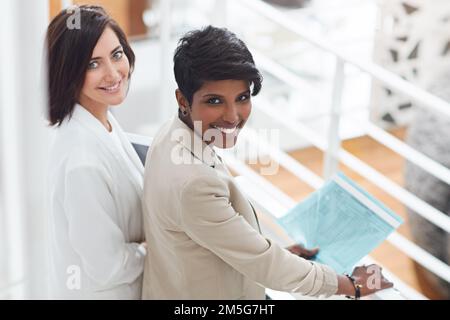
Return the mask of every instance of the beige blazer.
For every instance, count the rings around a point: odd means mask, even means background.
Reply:
[[[148,244],[148,250],[144,270],[143,299],[265,299],[265,287],[281,291],[296,292],[308,295],[333,295],[337,290],[337,275],[328,267],[310,262],[292,254],[272,241],[263,237],[260,233],[257,217],[251,205],[239,189],[232,176],[211,147],[201,142],[201,139],[177,117],[164,126],[156,137],[148,153],[145,171],[143,204],[145,233]]]

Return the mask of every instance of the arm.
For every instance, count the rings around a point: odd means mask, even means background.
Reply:
[[[200,245],[208,249],[245,276],[266,287],[282,291],[296,292],[308,295],[324,295],[328,296],[336,293],[337,287],[337,276],[329,267],[302,259],[262,236],[239,214],[234,209],[230,204],[228,190],[224,183],[219,178],[208,176],[202,176],[194,179],[186,184],[181,193],[181,219],[183,228],[190,237]]]
[[[375,265],[358,267],[353,271],[352,276],[356,284],[361,285],[360,292],[361,296],[368,295],[380,290],[392,287],[394,285],[383,277],[380,266]],[[342,275],[338,275],[338,287],[337,294],[353,297],[356,296],[355,284],[346,276]],[[309,259],[315,256],[319,252],[318,248],[311,250],[306,249],[301,245],[297,244],[286,248],[292,253],[306,259]],[[378,283],[378,289],[377,286],[377,281]]]
[[[354,287],[352,283],[348,277],[342,275],[338,275],[338,290],[336,294],[338,295],[353,296],[355,295],[355,291]]]
[[[81,259],[83,268],[87,275],[102,287],[109,287],[125,283],[132,283],[143,271],[144,260],[138,243],[127,243],[121,230],[116,224],[116,220],[120,218],[109,188],[111,182],[106,173],[100,168],[92,166],[82,166],[71,170],[66,174],[64,208],[68,221],[69,239],[74,249]]]

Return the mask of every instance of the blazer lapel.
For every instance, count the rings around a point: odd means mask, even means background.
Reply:
[[[209,166],[215,168],[217,161],[217,157],[215,152],[213,148],[205,143],[200,136],[191,129],[176,116],[173,120],[172,125],[170,130],[172,134],[171,139],[179,143],[193,155],[196,159]]]

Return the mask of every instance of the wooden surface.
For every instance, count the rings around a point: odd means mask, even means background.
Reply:
[[[61,1],[59,0],[49,0],[50,15],[50,19],[52,19],[60,12],[62,8],[61,7]]]
[[[389,149],[381,145],[369,137],[362,137],[343,142],[343,148],[373,167],[398,184],[403,186],[403,173],[404,159]],[[416,276],[415,269],[415,265],[412,260],[400,251],[385,241],[382,245],[372,252],[371,256],[385,266],[406,283],[420,292],[431,298],[436,298],[431,288],[427,287],[427,283],[419,282]],[[398,230],[399,233],[409,239],[411,239],[409,224],[405,208],[401,203],[347,167],[341,164],[340,168],[344,173],[401,216],[406,221]],[[314,190],[284,169],[281,166],[277,175],[264,177],[271,182],[296,201],[301,201]],[[323,153],[316,148],[313,147],[291,152],[290,155],[317,174],[322,176],[323,166]],[[391,133],[403,140],[405,133],[405,129],[399,129]],[[254,169],[259,168],[255,164]]]
[[[146,34],[147,30],[142,18],[142,14],[147,9],[149,1],[145,0],[74,0],[73,3],[78,5],[89,4],[102,6],[117,22],[122,28],[128,36],[141,36]],[[50,0],[50,17],[51,19],[57,15],[61,10],[61,0]]]

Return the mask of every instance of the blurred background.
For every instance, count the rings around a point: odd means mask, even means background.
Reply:
[[[306,197],[340,169],[405,219],[405,223],[368,257],[384,266],[396,282],[399,295],[395,298],[414,299],[450,299],[450,217],[450,86],[450,2],[443,0],[106,0],[101,1],[7,0],[2,2],[0,21],[1,48],[0,53],[0,299],[45,299],[47,295],[45,173],[51,132],[44,121],[45,80],[42,76],[44,35],[49,21],[61,10],[73,4],[100,4],[117,20],[129,37],[137,59],[128,98],[123,105],[111,110],[128,133],[152,137],[164,121],[176,114],[175,85],[172,68],[172,57],[179,38],[187,31],[211,24],[230,29],[246,42],[264,76],[263,91],[254,100],[254,111],[242,147],[249,141],[261,145],[261,152],[281,165],[276,175],[260,175],[261,158],[234,151],[229,153],[230,169],[237,175],[244,176],[270,194],[267,199],[288,206]],[[269,236],[284,237],[273,224],[274,217],[262,210]],[[275,143],[263,135],[251,133],[277,129],[280,136]]]

